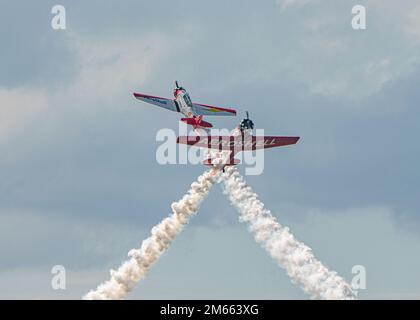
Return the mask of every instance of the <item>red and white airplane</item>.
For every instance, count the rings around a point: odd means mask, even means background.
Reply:
[[[254,124],[249,118],[248,111],[247,114],[247,118],[242,120],[240,124],[234,129],[231,135],[225,136],[210,136],[206,135],[190,136],[181,136],[177,138],[177,143],[182,144],[209,149],[209,151],[214,151],[209,153],[209,158],[202,163],[205,165],[218,167],[224,170],[225,166],[232,166],[240,163],[240,159],[235,159],[235,155],[239,152],[244,151],[248,151],[278,147],[296,144],[301,137],[271,136],[254,136],[253,133]]]
[[[194,129],[202,127],[207,128],[214,127],[210,124],[202,119],[203,115],[222,116],[236,116],[236,111],[232,109],[218,107],[195,103],[192,102],[189,95],[185,89],[178,85],[177,80],[175,83],[176,86],[173,92],[175,99],[170,99],[154,96],[138,93],[134,93],[134,97],[139,100],[173,111],[182,113],[187,118],[182,118],[181,121],[193,126]]]

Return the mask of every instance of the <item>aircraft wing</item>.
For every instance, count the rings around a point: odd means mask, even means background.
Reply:
[[[300,138],[301,137],[296,137],[274,136],[270,136],[258,137],[253,136],[253,140],[257,141],[256,142],[252,149],[252,150],[261,149],[265,149],[270,148],[279,147],[296,144]],[[262,143],[258,143],[258,141],[263,141],[263,145]]]
[[[179,112],[178,108],[175,104],[174,100],[160,97],[154,96],[138,93],[133,94],[136,99],[137,99],[145,102],[151,104],[167,109],[172,111]]]
[[[240,135],[238,136],[179,136],[176,143],[211,149],[224,150],[232,150],[234,154],[241,151],[265,149],[296,144],[300,137],[267,136],[247,136]]]
[[[224,108],[206,105],[203,104],[193,103],[193,108],[196,113],[196,114],[200,115],[221,116],[236,116],[236,111],[233,109]]]

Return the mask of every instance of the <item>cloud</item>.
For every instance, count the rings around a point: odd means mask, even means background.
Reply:
[[[28,123],[41,113],[46,111],[48,107],[48,97],[45,92],[39,90],[23,88],[9,89],[4,89],[0,88],[0,143],[13,138],[16,134],[26,132]]]
[[[394,79],[398,80],[415,71],[417,65],[420,58],[418,44],[409,39],[408,34],[415,38],[416,33],[419,29],[416,23],[417,11],[414,7],[415,2],[411,1],[402,3],[396,7],[392,2],[376,1],[370,1],[364,4],[367,11],[367,29],[361,31],[353,30],[351,26],[351,9],[354,4],[350,1],[335,2],[333,7],[327,2],[318,2],[312,5],[310,15],[295,11],[287,11],[287,15],[282,15],[280,20],[272,30],[278,35],[272,39],[278,41],[277,45],[267,50],[274,50],[278,55],[271,57],[272,61],[277,60],[277,67],[267,70],[268,74],[279,72],[307,85],[307,89],[310,94],[335,98],[351,99],[356,102],[373,95],[382,89],[385,83]],[[306,3],[282,1],[279,3],[285,8],[295,5],[299,6]],[[283,46],[279,39],[287,39],[287,46]],[[385,66],[380,63],[386,60],[392,62]],[[371,64],[379,66],[373,70],[370,68]],[[288,34],[283,34],[282,28],[288,30]],[[371,69],[369,73],[365,73],[367,69]]]
[[[284,11],[288,8],[294,6],[302,6],[310,2],[312,0],[276,0],[276,3],[280,6],[282,11]]]
[[[5,258],[0,261],[0,270],[15,270],[32,268],[36,269],[41,267],[48,270],[54,265],[59,264],[74,270],[85,270],[114,262],[118,263],[130,246],[135,245],[140,238],[147,233],[128,225],[120,224],[116,225],[101,221],[93,223],[85,219],[74,219],[59,212],[52,216],[37,212],[29,212],[9,211],[1,210],[0,215],[0,255]],[[13,242],[13,246],[8,245]]]
[[[407,33],[416,45],[420,44],[420,6],[417,6],[408,12],[405,27],[405,29]]]
[[[174,44],[165,33],[151,32],[139,37],[100,39],[85,38],[81,36],[75,35],[69,38],[69,44],[75,52],[79,66],[79,75],[75,81],[66,89],[68,95],[80,95],[84,98],[93,96],[98,98],[98,100],[115,99],[118,94],[130,94],[130,88],[143,84],[159,66],[174,50]]]
[[[47,1],[40,3],[33,3],[20,0],[9,2],[1,1],[2,9],[0,15],[0,37],[2,41],[2,49],[0,53],[0,87],[7,88],[43,86],[64,84],[75,75],[76,62],[73,53],[66,45],[65,32],[56,31],[51,28],[51,9],[54,3]]]

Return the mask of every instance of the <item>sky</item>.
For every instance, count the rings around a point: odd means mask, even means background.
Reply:
[[[301,136],[296,146],[271,150],[265,154],[264,173],[245,178],[282,225],[288,226],[293,234],[311,248],[317,258],[351,283],[353,266],[362,265],[366,271],[366,288],[358,292],[359,299],[420,299],[420,183],[419,157],[420,115],[420,2],[413,0],[351,0],[193,1],[118,1],[112,0],[0,1],[0,298],[53,299],[78,299],[109,277],[109,269],[118,267],[131,248],[138,247],[154,226],[170,213],[170,204],[180,199],[194,179],[206,169],[199,165],[159,165],[156,160],[156,133],[163,128],[178,129],[179,115],[135,101],[133,91],[171,97],[174,79],[190,91],[193,101],[238,109],[238,118],[206,118],[219,128],[233,128],[248,110],[257,128],[263,128],[266,134]],[[128,299],[310,299],[255,242],[217,184],[194,218]],[[365,5],[368,23],[365,30],[354,30],[351,25],[352,7],[357,4]],[[66,30],[53,30],[51,8],[58,3],[66,8]],[[56,264],[66,268],[66,290],[53,290],[51,269]]]

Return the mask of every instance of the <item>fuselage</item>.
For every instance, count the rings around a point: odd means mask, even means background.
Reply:
[[[178,88],[174,90],[175,103],[179,109],[179,111],[187,117],[192,118],[196,117],[196,115],[192,107],[192,102],[190,97],[186,90],[182,88]]]

